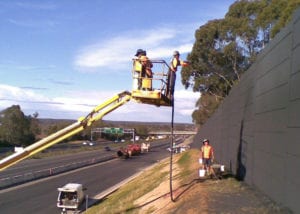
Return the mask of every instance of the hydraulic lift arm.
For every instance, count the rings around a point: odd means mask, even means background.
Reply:
[[[121,93],[114,96],[103,103],[95,107],[86,117],[82,117],[78,119],[78,121],[55,133],[54,133],[47,137],[25,148],[21,152],[17,152],[1,160],[0,161],[0,171],[1,171],[15,164],[20,161],[29,157],[55,144],[60,142],[65,139],[82,131],[87,127],[91,126],[95,121],[99,120],[109,113],[121,106],[127,102],[131,99],[131,92],[125,91]]]

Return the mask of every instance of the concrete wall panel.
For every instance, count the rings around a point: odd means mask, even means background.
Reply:
[[[299,85],[300,79],[300,72],[296,72],[298,73],[295,73],[295,75],[291,76],[290,85],[290,99],[293,100],[300,99],[300,83]],[[300,57],[300,53],[299,51],[299,55]],[[300,70],[300,66],[299,64],[299,68]],[[300,60],[300,59],[298,60],[299,62]]]
[[[289,85],[286,84],[276,88],[268,92],[257,97],[256,96],[256,100],[255,113],[261,113],[268,112],[274,110],[285,108],[288,104],[289,96]]]
[[[230,94],[215,113],[201,129],[198,136],[209,138],[215,148],[216,158],[224,164],[247,183],[259,189],[274,200],[290,209],[293,213],[300,213],[299,193],[300,189],[300,78],[300,9],[295,14],[292,22],[277,35],[259,55],[256,61],[242,77],[238,85],[234,86]]]
[[[293,18],[293,22],[292,20],[294,26],[293,29],[294,33],[293,31],[293,48],[300,45],[300,39],[299,41],[300,35],[300,19],[299,12],[295,14]]]
[[[269,72],[288,58],[292,57],[291,56],[292,40],[293,39],[289,31],[287,35],[284,35],[282,31],[281,33],[282,37],[280,38],[276,37],[276,40],[279,40],[279,43],[274,43],[277,41],[273,41],[272,46],[268,47],[272,47],[269,51],[265,53],[265,55],[263,59],[258,61],[258,66],[259,72],[257,77],[259,78]]]
[[[289,72],[293,74],[299,72],[300,72],[300,58],[299,60],[300,52],[300,45],[299,45],[293,50],[292,55],[292,70]]]
[[[269,112],[268,112],[261,114],[257,114],[255,118],[255,133],[260,132],[282,132],[282,130],[285,130],[287,124],[286,109],[281,110]]]
[[[299,132],[300,134],[300,128],[289,128],[287,131],[287,135],[283,140],[284,144],[286,147],[286,152],[288,155],[297,156],[299,157],[300,155],[300,137]]]
[[[263,94],[275,88],[288,83],[291,67],[290,68],[291,64],[289,59],[286,60],[281,63],[281,64],[276,67],[270,72],[263,76],[257,80],[257,84],[256,86],[259,93],[258,95],[261,94]]]
[[[300,129],[300,113],[299,115],[300,109],[300,101],[294,101],[296,102],[291,102],[288,109],[288,126],[291,127],[299,127]]]
[[[282,202],[283,205],[294,211],[294,213],[300,213],[296,211],[300,210],[299,209],[299,188],[298,190],[297,188],[298,192],[296,191],[295,190],[295,185],[292,183],[286,183],[285,193],[286,197],[284,202]]]

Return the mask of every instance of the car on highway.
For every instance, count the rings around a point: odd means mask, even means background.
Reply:
[[[74,183],[69,183],[59,188],[58,189],[57,207],[61,209],[62,213],[67,213],[69,209],[70,210],[77,210],[84,200],[84,192],[83,192],[85,189],[82,184]]]
[[[119,157],[128,158],[132,156],[141,154],[141,146],[140,144],[132,143],[130,144],[129,144],[125,147],[121,147],[117,152],[117,156]]]
[[[132,144],[128,144],[127,146],[127,150],[129,154],[129,156],[137,155],[141,153],[141,145],[139,144],[134,143]]]
[[[85,145],[94,146],[95,145],[94,142],[90,141],[83,141],[82,144]]]
[[[104,149],[106,151],[111,151],[111,148],[109,146],[105,146]]]
[[[173,147],[173,153],[181,153],[186,151],[191,148],[190,147],[189,145],[185,145],[179,146],[177,145]],[[170,153],[172,151],[170,147],[166,149],[169,151]]]
[[[87,141],[82,142],[83,145],[88,145],[89,142]]]

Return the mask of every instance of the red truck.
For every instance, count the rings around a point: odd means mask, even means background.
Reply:
[[[132,156],[137,155],[141,153],[141,145],[139,144],[134,143],[132,144],[128,144],[125,148],[123,147],[120,148],[117,153],[118,157],[127,158],[128,158]]]

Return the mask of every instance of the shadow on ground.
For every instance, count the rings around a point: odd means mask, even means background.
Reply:
[[[155,198],[140,205],[127,209],[122,212],[126,213],[134,210],[138,210],[155,202],[161,199],[166,199],[164,198],[169,197],[171,202],[179,202],[181,198],[184,198],[187,193],[192,189],[195,187],[196,188],[199,183],[204,183],[208,181],[215,180],[221,180],[219,179],[221,178],[217,177],[206,176],[206,177],[194,179],[187,183],[180,186],[175,189],[172,190],[172,194],[171,195],[170,191],[163,194]],[[224,174],[221,179],[233,178],[231,174]]]

